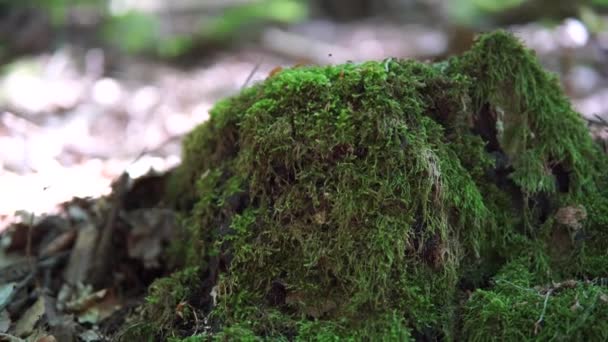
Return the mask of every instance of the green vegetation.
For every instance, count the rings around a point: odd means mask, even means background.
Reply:
[[[152,10],[143,3],[121,1],[111,2],[99,0],[40,0],[4,1],[0,0],[0,13],[6,15],[13,12],[26,11],[36,12],[41,18],[48,19],[59,43],[63,43],[68,27],[79,22],[79,16],[86,15],[85,22],[91,22],[91,17],[95,18],[94,33],[89,39],[94,40],[99,39],[130,54],[138,54],[143,53],[164,58],[175,58],[186,54],[197,48],[211,43],[228,44],[241,36],[250,37],[261,32],[261,28],[270,23],[289,24],[299,22],[308,17],[308,3],[302,0],[255,0],[222,4],[215,1],[208,2],[202,1],[191,4],[191,22],[179,25],[180,29],[174,29],[175,21],[181,21],[179,14],[171,13],[172,7],[161,1],[151,7],[159,6],[159,10]]]
[[[534,286],[534,276],[524,262],[515,262],[505,266],[495,279],[495,286],[490,290],[477,289],[465,307],[463,334],[470,341],[555,340],[569,340],[584,341],[608,339],[608,295],[606,289],[607,282],[595,281],[582,281],[568,280],[543,287]]]
[[[495,27],[503,25],[520,23],[537,22],[548,24],[557,24],[566,18],[579,17],[591,31],[602,30],[603,25],[599,19],[600,14],[605,12],[608,5],[608,0],[575,0],[557,3],[552,0],[454,0],[447,3],[447,7],[451,20],[460,25],[475,27]]]
[[[240,4],[228,5],[220,11],[205,11],[205,3],[201,2],[198,10],[200,18],[187,33],[170,32],[167,28],[167,19],[162,19],[159,15],[136,10],[132,10],[122,14],[110,14],[104,22],[102,33],[104,39],[130,53],[148,52],[166,58],[171,58],[186,54],[198,46],[207,44],[211,42],[228,44],[242,35],[249,35],[252,31],[259,33],[264,24],[273,23],[291,24],[304,20],[307,16],[307,5],[301,0],[257,0]]]
[[[288,24],[302,21],[308,16],[308,8],[306,2],[299,0],[260,0],[227,9],[223,14],[203,25],[202,30],[202,34],[210,39],[217,40],[231,38],[243,32],[245,27],[248,27],[257,23],[269,21]]]
[[[608,272],[608,198],[605,173],[608,161],[593,143],[580,116],[571,107],[554,76],[543,70],[532,53],[507,32],[500,31],[482,36],[468,53],[436,65],[397,60],[285,70],[215,106],[209,121],[195,129],[184,142],[183,163],[173,176],[169,189],[176,207],[184,213],[184,237],[174,242],[173,258],[186,269],[155,283],[137,324],[125,327],[126,336],[140,340],[162,338],[194,340],[354,340],[400,340],[415,339],[474,340],[521,338],[571,339],[600,336],[606,330],[606,289],[601,280]],[[183,302],[205,314],[212,329],[203,333],[192,328],[199,319],[175,310]],[[462,300],[470,290],[471,299]]]

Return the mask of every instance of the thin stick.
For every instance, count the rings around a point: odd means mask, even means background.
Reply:
[[[9,295],[4,301],[3,303],[0,303],[0,311],[2,311],[11,303],[13,299],[19,291],[27,286],[35,274],[31,273],[30,273],[23,279],[17,284],[15,285],[13,290]]]
[[[116,224],[120,211],[123,207],[124,199],[128,191],[129,175],[124,171],[121,176],[116,180],[112,187],[113,189],[112,194],[113,196],[111,210],[103,227],[102,234],[94,254],[95,257],[93,269],[89,271],[93,272],[90,276],[94,285],[101,284],[106,281],[110,265],[108,258],[111,256],[112,238],[115,230]]]
[[[548,290],[545,296],[545,298],[542,312],[541,313],[540,318],[535,322],[534,327],[534,331],[535,335],[537,335],[540,329],[540,323],[541,325],[544,319],[544,315],[545,315],[549,297],[553,291],[553,289],[549,289],[551,290]]]
[[[22,339],[12,335],[3,333],[0,333],[0,337],[8,339],[8,341],[13,342],[13,341],[18,342],[26,342],[26,340]]]
[[[261,65],[262,61],[262,59],[260,59],[255,65],[254,67],[249,74],[245,81],[242,85],[240,89],[243,90],[249,83]]]
[[[27,237],[26,246],[26,256],[31,275],[36,277],[37,270],[32,254],[32,238],[34,222],[34,215],[32,212],[30,215],[30,219],[28,225]],[[39,287],[39,283],[36,279],[36,286]]]

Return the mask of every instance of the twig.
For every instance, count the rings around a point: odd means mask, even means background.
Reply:
[[[603,124],[607,126],[608,126],[608,121],[597,114],[594,114],[594,117],[597,119]]]
[[[30,276],[35,276],[37,272],[37,269],[32,256],[32,238],[34,222],[34,215],[32,212],[30,215],[30,219],[28,225],[27,237],[26,246],[26,257],[30,271]],[[38,281],[37,283],[36,281],[37,285],[38,287]]]
[[[262,62],[262,59],[260,59],[256,64],[252,70],[250,72],[244,83],[242,85],[240,89],[242,90],[248,85],[252,78],[259,68]]]
[[[94,266],[92,270],[94,272],[91,276],[93,284],[100,284],[106,279],[109,265],[108,258],[110,255],[113,234],[115,229],[117,219],[124,202],[124,198],[128,190],[129,175],[124,171],[113,186],[113,195],[111,211],[104,226],[100,240],[94,254]]]
[[[8,339],[9,342],[26,342],[26,340],[22,339],[12,335],[3,333],[0,333],[0,337],[2,337]]]
[[[553,289],[549,289],[546,294],[545,297],[543,308],[539,319],[535,322],[534,327],[534,333],[536,336],[539,332],[541,327],[541,325],[544,319],[544,315],[545,315],[549,297],[553,291]]]
[[[199,321],[198,317],[196,313],[196,309],[192,306],[193,305],[187,304],[189,306],[193,313],[195,320],[195,330],[193,334],[191,335],[196,335],[198,333],[199,325]]]
[[[593,125],[603,126],[604,127],[608,126],[608,121],[597,114],[593,114],[593,118],[583,116],[583,119],[588,122],[587,123],[588,126]]]
[[[12,301],[12,300],[20,290],[28,286],[37,274],[40,269],[42,269],[54,266],[60,260],[68,256],[70,254],[67,252],[61,252],[61,253],[42,259],[38,260],[36,264],[33,265],[33,270],[29,273],[16,285],[14,289],[11,293],[4,301],[0,306],[0,311],[4,310]]]
[[[34,274],[30,273],[15,286],[13,290],[1,304],[0,302],[0,311],[4,310],[12,301],[13,299],[20,290],[28,285],[33,278]]]
[[[514,287],[522,291],[526,291],[531,292],[535,294],[539,294],[537,292],[532,289],[523,287],[506,280],[499,279],[494,281],[497,283],[504,283]]]

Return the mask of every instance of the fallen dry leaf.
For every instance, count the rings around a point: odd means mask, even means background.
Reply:
[[[105,289],[94,292],[91,285],[84,285],[80,284],[73,289],[69,290],[65,286],[58,297],[58,306],[67,312],[75,314],[79,323],[84,323],[97,324],[108,317],[122,306],[119,300],[112,292]]]
[[[556,212],[555,217],[556,221],[560,224],[572,229],[576,231],[582,228],[582,222],[587,218],[587,214],[586,209],[581,205],[576,206],[570,206],[561,208]]]
[[[579,301],[577,299],[576,301],[570,308],[571,311],[575,312],[583,308],[581,307],[583,306],[581,306]]]
[[[78,236],[75,245],[72,250],[68,264],[64,272],[65,281],[69,284],[76,284],[85,282],[93,261],[92,259],[96,244],[98,243],[98,238],[99,232],[95,226],[91,223],[85,223],[78,231]]]
[[[13,282],[12,282],[1,285],[0,286],[0,308],[4,308],[5,306],[9,304],[9,301],[17,287],[17,283]]]
[[[90,329],[85,331],[78,335],[79,339],[85,342],[90,342],[101,341],[102,337],[94,330]]]
[[[94,304],[84,311],[77,315],[78,323],[87,323],[97,325],[122,307],[121,303],[118,300],[115,296],[107,295],[104,299],[99,302]]]
[[[176,223],[175,213],[171,210],[159,209],[140,209],[127,213],[127,222],[131,225],[132,229],[128,237],[128,252],[130,257],[136,259],[141,260],[146,268],[154,268],[160,266],[159,258],[163,249],[163,243],[169,241],[175,229]]]
[[[0,333],[6,333],[8,330],[11,324],[11,320],[9,314],[7,310],[3,310],[1,311],[0,312]]]
[[[77,231],[74,229],[70,229],[56,237],[50,242],[45,246],[42,249],[40,253],[41,256],[46,256],[50,255],[66,250],[71,247],[75,240],[77,236]]]
[[[96,303],[101,301],[107,294],[107,290],[105,289],[91,293],[92,288],[88,285],[83,292],[79,293],[77,297],[71,301],[67,302],[65,307],[67,311],[75,313],[84,311],[88,309]]]
[[[25,311],[25,312],[17,322],[14,331],[15,335],[22,337],[25,337],[33,333],[36,325],[45,314],[45,302],[44,297],[40,296],[37,300],[32,306]]]
[[[57,339],[52,335],[47,335],[42,337],[41,337],[36,340],[36,342],[57,342]]]

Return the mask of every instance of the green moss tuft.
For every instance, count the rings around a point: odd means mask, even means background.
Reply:
[[[198,127],[185,139],[183,162],[171,181],[172,200],[184,214],[184,240],[174,245],[185,266],[201,271],[175,275],[154,285],[144,313],[164,331],[176,326],[173,307],[194,293],[214,299],[209,316],[215,327],[208,337],[223,340],[360,340],[455,339],[462,335],[479,340],[489,331],[476,328],[480,320],[501,329],[505,337],[529,336],[528,317],[543,298],[531,285],[577,277],[606,277],[608,197],[602,190],[607,180],[602,171],[608,164],[592,141],[580,116],[572,109],[554,77],[542,69],[533,54],[511,35],[501,31],[481,36],[471,51],[443,63],[429,64],[401,60],[287,69],[215,106],[208,122]],[[601,287],[587,284],[561,292],[555,301],[564,304],[577,296],[598,297]],[[529,304],[512,310],[504,304],[528,294]],[[562,336],[580,336],[580,321],[572,321]],[[474,291],[472,299],[462,308],[459,303],[462,288]],[[520,293],[501,283],[501,279],[526,290]],[[565,314],[557,305],[547,318]],[[479,290],[494,276],[496,286]],[[174,328],[171,336],[184,337],[188,334]],[[455,319],[460,311],[465,312],[464,321]]]
[[[465,305],[464,316],[463,339],[469,341],[551,340],[575,340],[580,341],[608,339],[608,292],[605,287],[592,282],[569,280],[543,287],[536,286],[532,280],[534,276],[524,263],[510,263],[494,278],[495,285],[489,290],[477,290]]]
[[[126,324],[118,335],[117,340],[124,341],[154,341],[160,339],[165,339],[171,337],[178,332],[184,321],[188,321],[195,318],[188,306],[180,310],[180,303],[186,303],[190,301],[199,294],[200,288],[200,270],[196,267],[189,267],[181,270],[168,277],[162,278],[157,280],[150,286],[148,295],[145,300],[145,304],[140,309],[140,315],[136,317],[134,321]],[[189,329],[182,327],[185,331]]]

